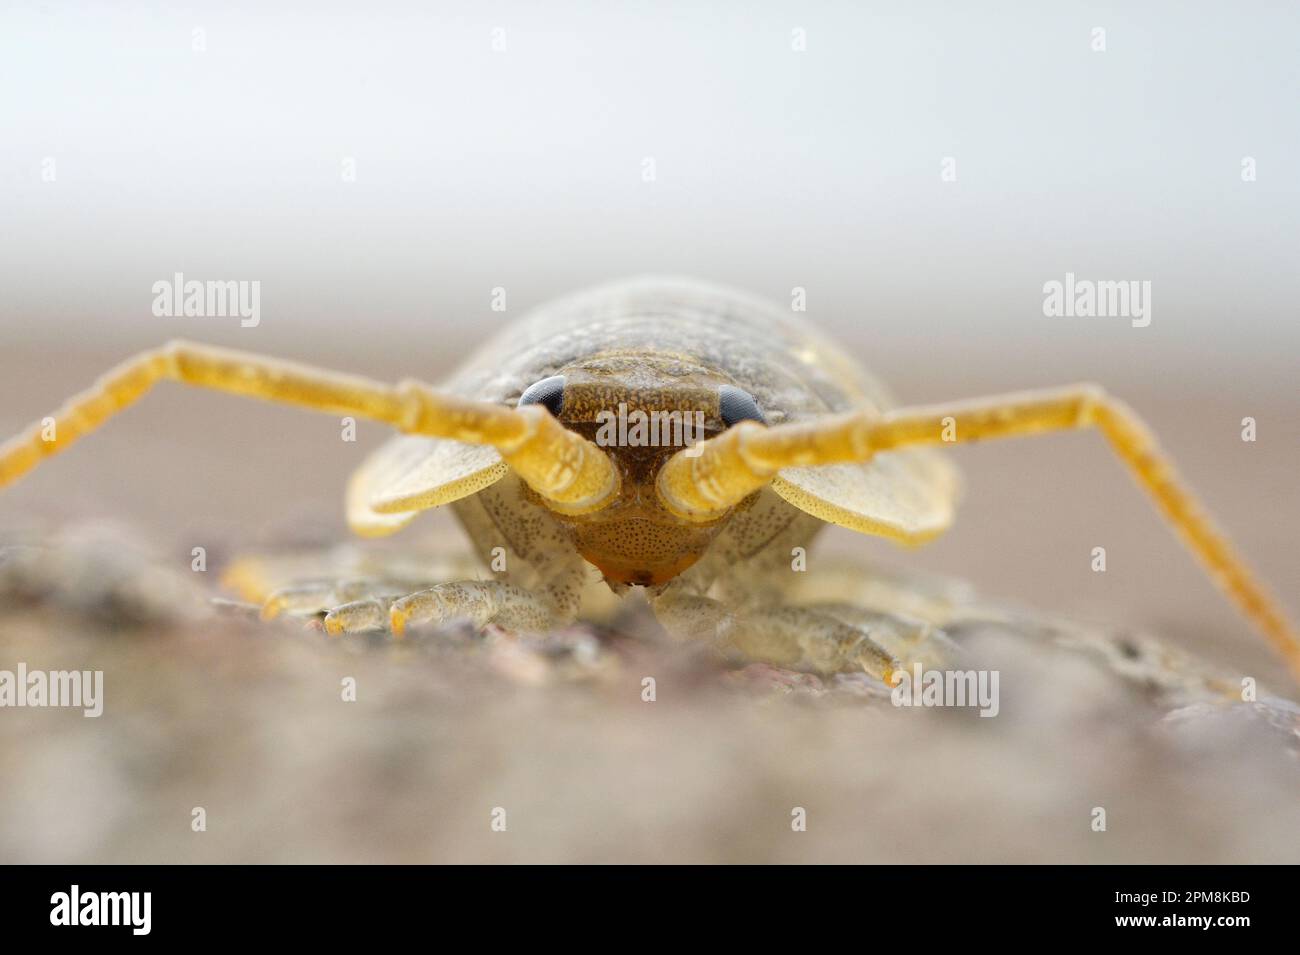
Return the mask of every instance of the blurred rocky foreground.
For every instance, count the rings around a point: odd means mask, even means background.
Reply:
[[[105,712],[96,720],[75,709],[0,708],[0,862],[1300,862],[1300,708],[1260,686],[1256,703],[1240,702],[1239,673],[1213,673],[1153,639],[983,607],[951,585],[918,580],[917,592],[945,591],[954,604],[946,628],[973,666],[1000,672],[1000,713],[981,719],[974,709],[899,708],[865,675],[824,679],[759,665],[728,667],[706,651],[670,642],[635,598],[603,620],[531,640],[455,626],[394,641],[388,635],[328,637],[311,614],[267,623],[220,584],[220,556],[206,574],[189,573],[188,559],[163,558],[115,527],[10,539],[0,569],[0,670],[103,670]],[[260,573],[298,575],[309,565],[365,564],[368,551],[299,544],[293,557],[264,561]],[[792,829],[795,807],[806,810],[806,832]],[[194,808],[206,812],[206,831],[192,831]],[[643,701],[644,678],[655,680],[655,701]],[[355,679],[356,702],[343,700],[346,679]],[[1105,809],[1105,831],[1093,831],[1097,807]]]

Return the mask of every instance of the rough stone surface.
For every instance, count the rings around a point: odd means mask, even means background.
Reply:
[[[314,617],[262,623],[254,608],[197,582],[218,577],[165,570],[153,555],[113,530],[99,530],[6,550],[0,568],[0,669],[103,669],[106,711],[94,720],[73,709],[0,709],[0,862],[610,862],[1300,862],[1300,707],[1265,688],[1243,704],[1235,674],[1211,675],[1158,641],[1012,613],[956,621],[949,631],[974,665],[1000,672],[1000,713],[989,720],[968,709],[895,708],[885,687],[862,674],[825,678],[759,665],[727,667],[704,650],[667,641],[635,600],[602,626],[580,624],[536,639],[454,625],[396,641],[385,635],[327,637]],[[207,831],[191,831],[193,808],[206,810]],[[806,809],[807,831],[791,831],[794,808]],[[357,701],[342,701],[344,678],[356,680]],[[656,701],[642,701],[645,677],[654,677]],[[506,832],[490,826],[497,808],[505,809]],[[1092,831],[1098,807],[1105,809],[1106,831]]]

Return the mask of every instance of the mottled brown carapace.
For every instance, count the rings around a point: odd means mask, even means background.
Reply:
[[[614,585],[652,586],[667,582],[697,562],[727,520],[727,514],[707,523],[694,523],[671,514],[663,506],[656,491],[656,479],[664,462],[684,446],[719,434],[727,427],[720,417],[718,389],[734,380],[684,356],[671,354],[621,353],[613,351],[586,357],[560,369],[564,383],[559,419],[566,427],[593,441],[612,457],[622,482],[618,498],[597,512],[562,518],[573,530],[576,549]]]

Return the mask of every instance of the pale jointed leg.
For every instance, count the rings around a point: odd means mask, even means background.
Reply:
[[[767,663],[826,674],[859,669],[887,683],[899,661],[874,641],[868,631],[811,608],[791,607],[764,607],[733,611],[719,600],[670,585],[651,601],[656,616],[670,633],[680,638],[704,640],[731,660]]]
[[[388,615],[393,633],[400,636],[411,625],[441,623],[456,619],[469,619],[477,628],[493,624],[512,631],[542,633],[573,620],[580,609],[583,589],[592,569],[574,552],[565,528],[546,507],[529,501],[512,474],[497,484],[453,505],[454,511],[478,551],[483,564],[501,575],[494,579],[453,581],[392,601]]]
[[[492,623],[507,630],[533,633],[544,632],[572,617],[550,600],[546,590],[535,592],[507,581],[487,580],[459,580],[426,587],[398,586],[372,581],[349,581],[337,583],[306,583],[283,588],[270,595],[262,610],[263,619],[272,619],[284,613],[323,614],[324,631],[332,635],[390,630],[401,637],[410,626],[440,624],[463,619],[480,628]]]
[[[309,581],[280,588],[269,595],[263,604],[261,614],[262,620],[272,620],[284,614],[311,614],[320,613],[346,603],[376,599],[382,595],[399,596],[421,587],[410,585],[405,586],[369,580],[345,580],[337,582]]]
[[[558,622],[554,609],[539,595],[511,583],[488,580],[484,581],[463,581],[444,584],[394,601],[388,613],[393,634],[401,636],[410,625],[442,624],[459,619],[467,619],[480,628],[492,623],[507,630],[543,634]]]
[[[811,604],[803,609],[831,618],[868,634],[873,642],[894,658],[902,662],[903,668],[909,669],[917,662],[925,669],[947,669],[957,664],[961,656],[959,648],[942,629],[926,621],[896,613],[874,610],[850,603]]]

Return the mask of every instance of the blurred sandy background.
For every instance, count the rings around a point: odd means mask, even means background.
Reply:
[[[1244,551],[1293,611],[1299,605],[1300,393],[1296,388],[1300,134],[1293,115],[1300,93],[1296,6],[1282,3],[986,4],[481,4],[398,5],[193,3],[156,10],[54,2],[10,5],[0,14],[0,432],[15,432],[130,352],[179,335],[389,377],[439,378],[479,338],[535,304],[587,284],[642,272],[682,273],[735,285],[788,303],[793,286],[806,288],[810,315],[913,402],[1084,380],[1100,382],[1141,410]],[[968,478],[966,506],[949,536],[915,554],[834,531],[826,545],[971,579],[989,596],[1103,623],[1150,629],[1242,671],[1286,685],[1281,667],[1187,557],[1094,434],[955,450]],[[0,529],[110,515],[135,522],[185,561],[195,543],[235,549],[303,527],[340,535],[343,480],[383,434],[363,422],[356,444],[342,443],[336,420],[167,387],[0,498]],[[261,281],[262,322],[153,317],[151,284],[180,270],[189,278]],[[1042,284],[1070,271],[1082,278],[1152,281],[1153,321],[1043,317]],[[408,533],[451,534],[450,523],[430,515]],[[1090,550],[1107,547],[1108,573],[1090,572]],[[1240,441],[1242,417],[1258,419],[1258,442]],[[507,314],[489,308],[496,286],[507,289]],[[1257,160],[1258,181],[1240,179],[1245,156]],[[940,180],[944,157],[956,158],[957,181]],[[1106,52],[1091,50],[1094,27],[1106,29]],[[806,30],[807,51],[791,50],[793,30]],[[642,181],[647,156],[658,178]]]

